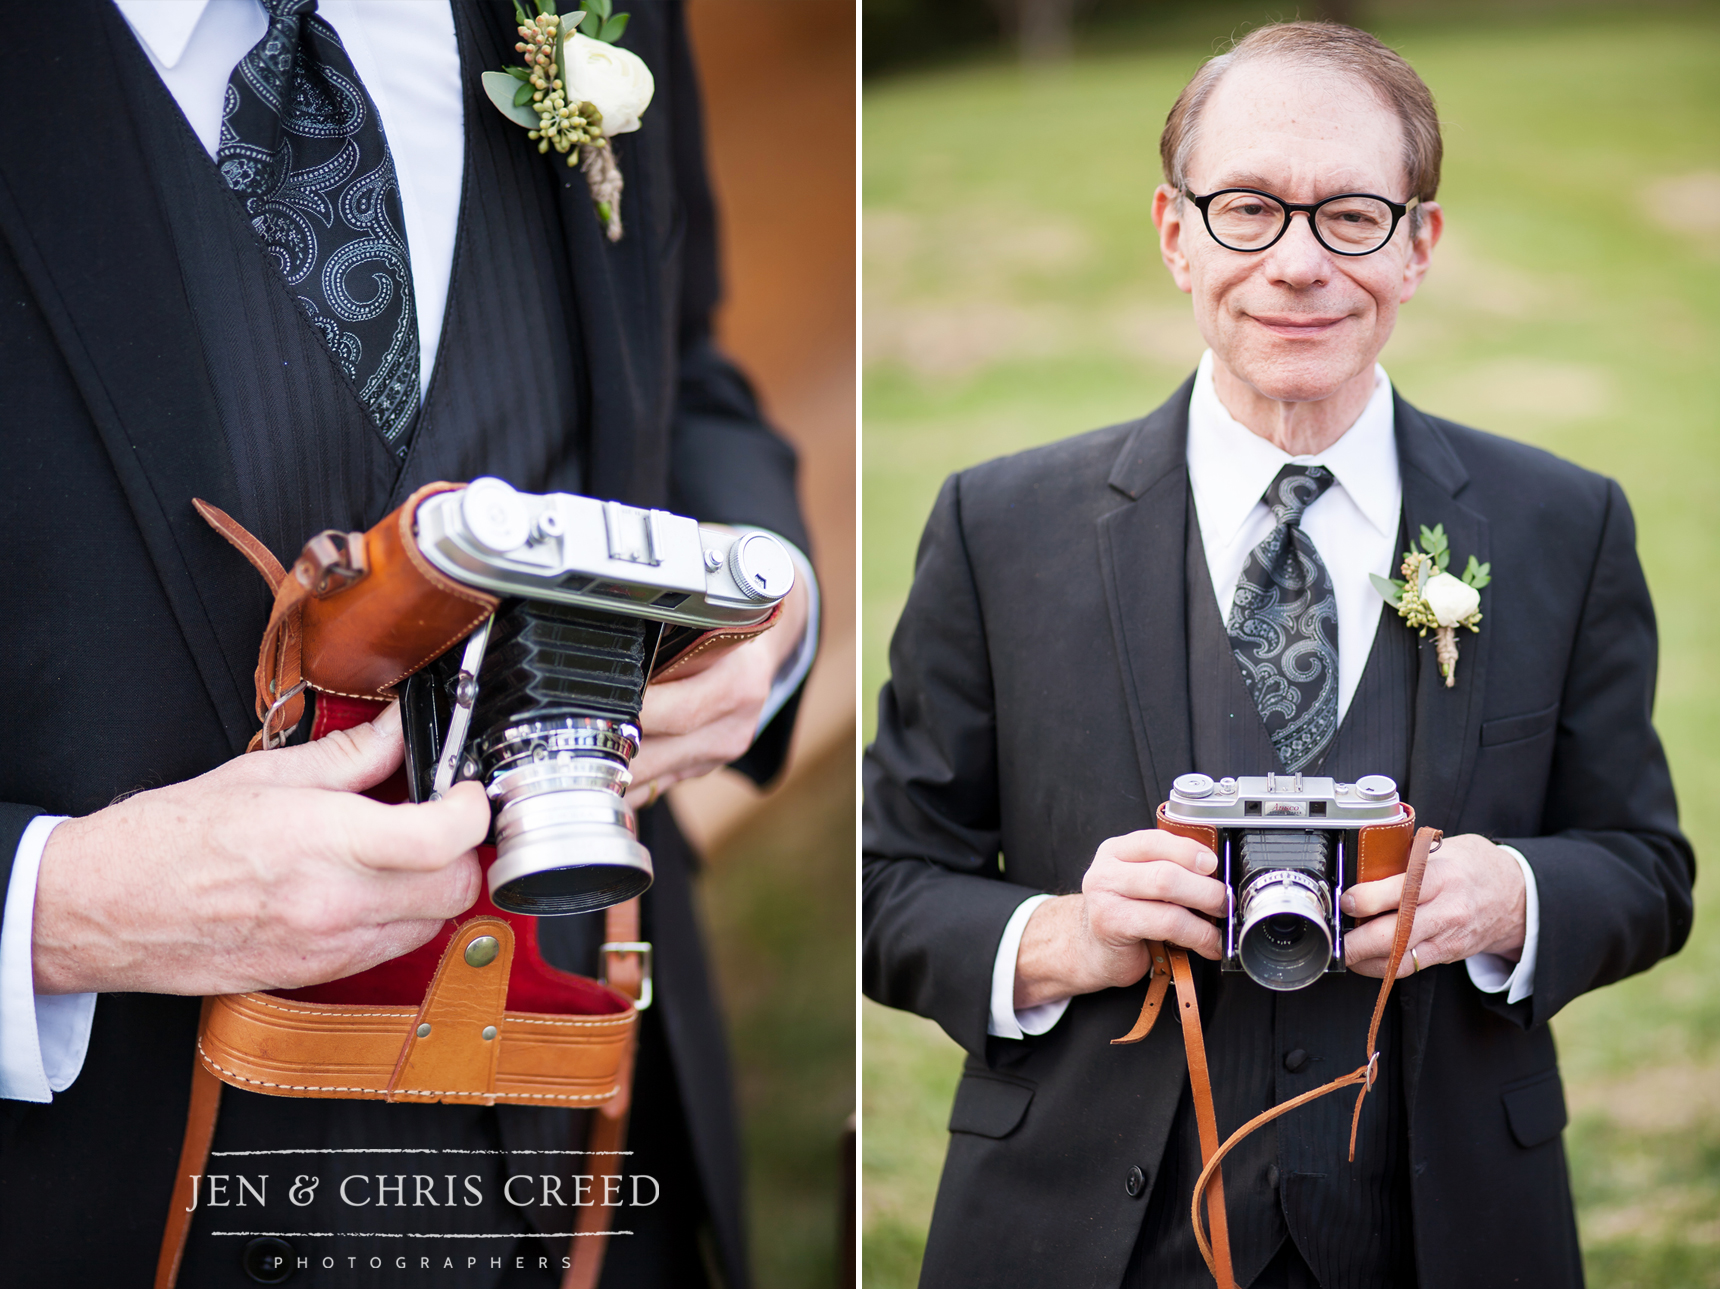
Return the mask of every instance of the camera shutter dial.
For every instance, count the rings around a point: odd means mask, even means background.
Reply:
[[[525,544],[531,536],[531,519],[523,500],[512,487],[500,479],[485,477],[474,481],[465,490],[461,500],[461,515],[470,536],[480,545],[497,554],[506,554]]]
[[[738,537],[730,548],[729,569],[731,576],[744,596],[756,602],[781,597],[792,587],[794,572],[792,559],[783,545],[766,533],[752,532]]]

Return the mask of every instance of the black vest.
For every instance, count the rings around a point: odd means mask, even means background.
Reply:
[[[466,113],[466,148],[458,232],[442,330],[428,387],[404,463],[387,448],[319,336],[299,311],[288,286],[247,225],[247,217],[128,32],[116,32],[114,43],[163,208],[168,212],[187,294],[206,358],[239,495],[222,503],[287,564],[316,531],[367,529],[422,483],[492,474],[530,491],[580,491],[585,472],[587,407],[579,326],[554,171],[476,91],[479,70],[512,61],[465,6],[455,5]]]
[[[467,5],[455,5],[466,113],[464,175],[454,264],[434,370],[403,462],[389,450],[251,230],[244,213],[119,16],[110,10],[110,38],[175,245],[219,412],[238,495],[215,498],[289,565],[309,536],[323,529],[367,529],[424,482],[495,474],[528,491],[580,491],[588,473],[589,398],[555,169],[477,93],[479,71],[514,61]],[[225,1088],[208,1174],[271,1175],[264,1209],[199,1208],[179,1279],[181,1289],[241,1282],[237,1257],[246,1240],[223,1232],[255,1230],[530,1234],[537,1216],[502,1202],[508,1172],[575,1172],[568,1160],[519,1156],[511,1168],[506,1151],[564,1149],[582,1137],[578,1110],[384,1104],[257,1095]],[[501,1281],[490,1259],[515,1262],[511,1239],[435,1240],[459,1248],[453,1272],[442,1271],[444,1248],[434,1249],[438,1282],[462,1288]],[[322,1278],[380,1284],[367,1266],[378,1240],[294,1240]],[[561,966],[593,975],[601,917],[546,919],[543,947]],[[435,1177],[430,1202],[446,1201],[452,1172],[455,1204],[348,1208],[335,1191],[348,1173],[369,1177],[351,1193],[358,1200],[403,1175],[409,1205],[418,1173]],[[466,1152],[459,1155],[227,1157],[218,1152],[292,1149],[323,1151],[375,1147]],[[306,1208],[289,1206],[286,1189],[300,1173],[324,1179]],[[468,1175],[486,1200],[466,1205]]]
[[[1378,1042],[1385,1075],[1365,1101],[1353,1164],[1346,1161],[1354,1094],[1344,1090],[1316,1100],[1257,1130],[1227,1157],[1223,1171],[1234,1271],[1239,1285],[1248,1286],[1289,1237],[1323,1289],[1398,1289],[1415,1283],[1407,1158],[1407,1118],[1400,1074],[1399,1014],[1395,998],[1388,1006]],[[1348,973],[1329,974],[1304,990],[1278,994],[1193,957],[1220,1138],[1260,1112],[1359,1066],[1379,981]],[[1214,596],[1191,498],[1186,545],[1187,651],[1195,770],[1218,778],[1284,771],[1241,677]],[[1416,676],[1415,639],[1384,607],[1360,682],[1331,748],[1311,772],[1347,781],[1373,772],[1407,780]],[[1197,1127],[1186,1083],[1125,1284],[1158,1288],[1210,1283],[1190,1228],[1188,1201],[1201,1167]]]

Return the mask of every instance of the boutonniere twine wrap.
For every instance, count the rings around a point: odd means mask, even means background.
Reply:
[[[558,16],[554,0],[536,0],[537,13],[530,17],[516,0],[514,6],[523,65],[483,73],[482,82],[489,100],[504,116],[525,127],[541,153],[557,152],[585,176],[595,208],[611,242],[622,238],[621,201],[623,179],[609,139],[638,129],[654,93],[654,79],[642,58],[614,44],[624,32],[630,15],[612,13],[612,0],[592,0],[587,9]]]
[[[1430,629],[1435,632],[1436,656],[1446,687],[1454,687],[1458,653],[1456,629],[1463,626],[1478,633],[1481,620],[1479,590],[1490,583],[1490,563],[1479,563],[1472,554],[1460,577],[1446,571],[1451,555],[1442,523],[1432,529],[1420,527],[1420,550],[1405,551],[1400,571],[1404,581],[1370,575],[1373,585],[1411,628],[1419,628],[1419,635],[1425,637]]]

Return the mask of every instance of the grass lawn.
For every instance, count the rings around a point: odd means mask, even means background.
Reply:
[[[1604,15],[1475,26],[1419,25],[1381,31],[1432,85],[1445,122],[1447,235],[1423,292],[1408,306],[1382,359],[1405,397],[1432,411],[1538,444],[1620,480],[1638,516],[1639,548],[1659,610],[1662,648],[1657,723],[1668,745],[1687,828],[1703,856],[1720,840],[1720,688],[1713,683],[1720,604],[1709,580],[1720,556],[1720,10],[1705,5],[1658,16]],[[1156,136],[1174,94],[1210,46],[1152,47],[1138,35],[1129,49],[1089,54],[1065,71],[1025,76],[1013,67],[978,66],[881,82],[866,93],[863,659],[867,732],[922,523],[940,480],[953,468],[1150,411],[1186,376],[1203,346],[1159,260],[1147,211],[1157,176]],[[1591,1286],[1720,1287],[1720,987],[1720,926],[1704,900],[1685,953],[1652,972],[1577,1002],[1555,1021],[1573,1119],[1568,1138]],[[866,1003],[863,1015],[864,1283],[880,1288],[915,1282],[960,1054],[934,1025]]]

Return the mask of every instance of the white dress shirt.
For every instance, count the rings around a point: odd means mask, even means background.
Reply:
[[[409,249],[421,352],[421,395],[429,386],[446,306],[457,234],[464,154],[462,71],[450,0],[320,0],[317,11],[335,30],[379,113],[398,177]],[[0,923],[0,1098],[44,1102],[70,1085],[81,1069],[93,1021],[96,994],[36,997],[33,988],[31,932],[39,862],[49,835],[60,819],[45,817],[31,822],[15,855]],[[266,34],[267,16],[258,0],[113,0],[204,148],[213,159],[217,150],[225,90],[235,65]],[[816,653],[820,601],[816,577],[804,554],[785,541],[809,593],[808,624],[798,647],[777,673],[757,728],[763,729],[806,677]]]
[[[1376,365],[1373,394],[1359,417],[1337,442],[1320,454],[1292,457],[1236,421],[1218,399],[1212,374],[1213,356],[1209,350],[1199,363],[1189,405],[1187,461],[1196,517],[1221,620],[1228,621],[1235,590],[1248,555],[1277,525],[1271,509],[1260,499],[1280,469],[1289,464],[1325,466],[1336,482],[1303,513],[1301,525],[1329,570],[1337,604],[1339,669],[1338,715],[1341,722],[1357,690],[1381,617],[1381,598],[1369,575],[1392,576],[1401,557],[1397,544],[1403,494],[1395,439],[1392,388],[1384,370]],[[1067,998],[1018,1011],[1013,1006],[1015,974],[1021,938],[1033,910],[1051,896],[1037,895],[1025,899],[1006,924],[994,962],[989,1033],[1010,1039],[1047,1032],[1062,1017]],[[1470,978],[1484,992],[1506,991],[1512,1003],[1531,993],[1538,936],[1538,901],[1533,872],[1520,852],[1504,847],[1517,861],[1526,883],[1527,925],[1522,957],[1515,965],[1496,955],[1480,954],[1467,961]]]

